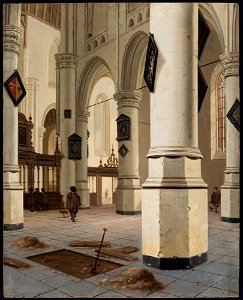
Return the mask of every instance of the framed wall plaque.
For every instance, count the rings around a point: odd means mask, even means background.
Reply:
[[[240,103],[238,99],[237,98],[227,114],[227,117],[236,129],[240,132]]]
[[[64,112],[64,118],[71,118],[71,109],[65,109]]]
[[[4,85],[14,105],[17,107],[21,101],[22,101],[26,94],[26,91],[23,84],[19,74],[17,70],[15,70],[13,74],[4,82]]]
[[[119,148],[118,153],[124,158],[127,154],[129,151],[125,145],[123,143],[122,146]]]
[[[68,158],[70,159],[74,159],[78,160],[82,158],[81,155],[81,150],[82,138],[78,135],[75,133],[68,137]]]
[[[198,68],[198,112],[200,111],[202,104],[208,88],[208,86],[206,82],[202,72],[199,66]]]
[[[158,49],[155,42],[153,34],[149,33],[150,35],[148,43],[148,45],[146,57],[144,73],[144,79],[150,91],[150,92],[154,92],[154,85],[156,69],[158,52]]]
[[[117,141],[126,140],[130,139],[130,133],[131,121],[130,117],[127,116],[123,114],[122,114],[116,119],[117,123]]]

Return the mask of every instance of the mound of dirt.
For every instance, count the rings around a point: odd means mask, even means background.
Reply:
[[[154,291],[157,290],[163,289],[163,284],[155,279],[153,274],[146,269],[139,267],[131,267],[126,270],[122,272],[115,277],[110,279],[104,279],[98,282],[101,284],[106,285],[110,285],[115,288],[126,289],[152,290]]]
[[[39,239],[35,237],[29,236],[24,236],[26,237],[21,237],[17,239],[13,242],[13,246],[17,246],[21,248],[28,248],[26,249],[35,248],[44,248],[48,246],[44,243],[39,241]]]

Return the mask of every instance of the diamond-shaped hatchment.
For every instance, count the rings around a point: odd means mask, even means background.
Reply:
[[[227,117],[238,131],[240,132],[240,103],[238,99],[237,98],[231,108],[227,114]]]
[[[124,144],[119,148],[119,150],[118,151],[120,155],[124,158],[129,151],[128,150]]]

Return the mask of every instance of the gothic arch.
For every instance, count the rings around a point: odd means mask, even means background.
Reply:
[[[221,24],[217,14],[211,3],[199,3],[199,8],[203,15],[207,21],[209,26],[213,28],[217,34],[218,35],[222,51],[223,54],[225,51],[225,41]]]
[[[141,59],[141,55],[144,54],[144,50],[147,46],[148,40],[148,36],[146,33],[140,31],[136,33],[135,33],[131,39],[129,41],[125,50],[123,59],[122,68],[121,74],[126,74],[126,76],[122,76],[121,85],[121,89],[124,90],[134,90],[137,88],[139,73],[138,75],[138,70],[141,70],[141,62],[145,62],[143,61],[145,60]]]
[[[106,76],[112,79],[113,79],[113,77],[110,69],[108,65],[105,61],[105,60],[100,57],[96,56],[89,61],[83,69],[83,70],[80,76],[78,94],[76,105],[77,110],[79,110],[84,111],[86,106],[88,106],[88,102],[93,88],[99,79]]]
[[[44,115],[43,126],[45,128],[45,132],[43,138],[43,148],[41,149],[45,154],[49,154],[53,155],[55,151],[56,135],[56,108],[52,106],[49,106]]]
[[[43,128],[44,126],[46,117],[48,113],[51,109],[55,109],[56,111],[56,105],[57,104],[53,103],[51,104],[45,109],[42,120],[41,125]]]

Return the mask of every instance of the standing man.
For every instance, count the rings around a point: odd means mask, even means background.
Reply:
[[[28,199],[28,206],[30,211],[33,212],[34,210],[34,190],[32,186],[29,190]]]
[[[36,210],[39,211],[41,210],[41,204],[40,206],[41,202],[41,194],[38,187],[37,189],[36,187],[34,194],[34,205]]]
[[[72,222],[75,222],[76,215],[78,212],[78,206],[82,205],[81,204],[80,197],[77,193],[76,191],[76,187],[75,186],[71,186],[70,188],[70,192],[67,195],[67,203],[66,205],[68,210],[69,210]]]
[[[49,209],[48,204],[47,196],[45,190],[45,188],[41,188],[41,209],[43,210],[47,210]]]
[[[214,210],[217,214],[218,212],[218,208],[220,205],[220,193],[217,187],[218,186],[215,186],[211,195],[211,202],[214,208]]]

